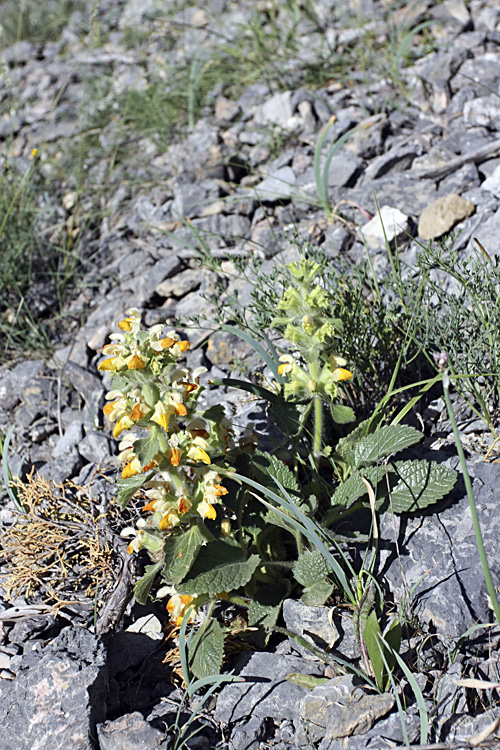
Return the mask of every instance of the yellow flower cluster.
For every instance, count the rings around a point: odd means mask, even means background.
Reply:
[[[134,308],[127,311],[127,317],[118,324],[121,332],[110,336],[112,342],[104,347],[103,353],[109,357],[99,364],[98,369],[110,373],[114,388],[108,392],[103,412],[114,425],[113,436],[120,439],[119,447],[123,482],[142,474],[147,475],[138,490],[146,500],[142,511],[148,515],[140,521],[128,548],[130,553],[146,547],[153,554],[161,549],[162,538],[180,524],[191,525],[198,518],[214,520],[218,517],[216,507],[227,492],[214,461],[232,448],[232,432],[230,422],[224,417],[216,421],[206,418],[196,405],[202,389],[199,376],[206,370],[202,368],[191,371],[177,362],[189,348],[190,344],[171,331],[163,335],[164,326],[156,325],[146,330],[142,329],[140,312]]]

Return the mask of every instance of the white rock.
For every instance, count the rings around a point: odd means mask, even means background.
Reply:
[[[409,228],[409,217],[402,213],[399,209],[385,205],[380,210],[368,223],[361,228],[361,232],[367,244],[369,249],[384,248],[386,244],[386,240],[390,243],[394,240],[402,239]]]
[[[495,196],[500,198],[500,164],[485,181],[480,185],[481,189],[487,190],[493,193]]]
[[[254,188],[259,198],[266,200],[275,199],[279,197],[289,197],[297,193],[295,186],[296,182],[296,176],[291,167],[285,166],[277,170],[267,177]]]
[[[254,121],[256,125],[277,124],[285,127],[292,116],[291,94],[290,90],[274,95],[258,108],[255,114]]]
[[[131,632],[140,633],[147,636],[153,640],[161,640],[163,636],[161,623],[157,617],[153,615],[147,615],[140,618],[127,628],[126,629],[127,632]]]

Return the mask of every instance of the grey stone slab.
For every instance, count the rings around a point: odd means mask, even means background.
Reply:
[[[399,533],[400,558],[392,560],[384,572],[395,597],[399,600],[403,590],[402,569],[406,587],[418,586],[413,595],[414,612],[423,622],[431,623],[438,633],[447,638],[457,638],[476,622],[488,622],[490,617],[486,586],[478,554],[468,499],[466,495],[457,501],[450,502],[440,511],[423,517],[403,518]],[[500,583],[500,505],[499,500],[500,468],[498,464],[478,463],[470,467],[474,474],[473,488],[487,556],[495,586]],[[393,519],[385,516],[382,520],[384,538],[394,540]]]
[[[105,648],[98,637],[81,628],[68,627],[52,642],[35,650],[28,651],[23,657],[15,679],[6,686],[0,681],[0,721],[2,728],[2,750],[46,750],[47,746],[55,750],[93,750],[92,736],[96,736],[96,724],[104,719],[107,679]]]
[[[98,725],[97,733],[101,750],[156,750],[162,747],[166,750],[169,745],[165,739],[165,733],[155,728],[148,723],[138,711],[125,715],[113,721],[107,721]]]
[[[263,719],[270,717],[278,721],[285,719],[295,720],[298,715],[298,706],[301,700],[308,691],[285,679],[288,674],[296,672],[317,675],[322,674],[322,667],[299,657],[257,652],[252,654],[245,654],[239,661],[234,673],[246,678],[244,683],[234,683],[225,687],[218,697],[216,710],[214,715],[216,720],[227,724],[251,715]]]

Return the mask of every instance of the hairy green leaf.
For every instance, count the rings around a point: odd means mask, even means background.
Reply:
[[[253,454],[253,464],[256,480],[265,486],[270,488],[276,493],[277,487],[274,477],[282,486],[286,490],[291,494],[300,497],[300,488],[294,474],[282,461],[271,454],[265,452],[257,451]]]
[[[224,640],[224,633],[219,623],[214,619],[210,619],[204,623],[191,639],[188,646],[188,652],[189,666],[192,673],[199,679],[205,677],[217,675],[221,670],[223,658]]]
[[[135,440],[134,445],[134,451],[138,457],[142,466],[148,465],[160,451],[159,441],[156,435],[156,430],[151,430],[151,434],[145,438]]]
[[[283,600],[288,594],[290,590],[290,586],[286,580],[287,587],[274,583],[268,584],[259,589],[250,604],[248,611],[248,622],[249,626],[258,626],[268,628],[276,624],[278,618],[280,613]]]
[[[244,559],[241,548],[219,540],[207,544],[201,548],[189,572],[189,577],[178,586],[179,593],[194,595],[206,594],[212,597],[224,591],[233,591],[246,584],[251,578],[256,568],[261,563],[259,555],[252,555],[248,560]]]
[[[372,610],[366,621],[363,633],[363,639],[366,647],[377,685],[382,692],[385,688],[388,680],[381,653],[381,648],[379,644],[379,639],[381,636],[381,631],[375,610]]]
[[[221,422],[225,415],[224,407],[220,404],[215,404],[210,407],[204,411],[202,415],[204,419],[217,423]]]
[[[140,488],[144,484],[152,477],[152,471],[145,474],[140,474],[124,479],[119,479],[117,486],[117,491],[116,500],[122,510],[126,507],[129,501],[132,497]]]
[[[363,465],[373,463],[389,455],[404,449],[417,442],[422,438],[422,434],[416,429],[406,425],[388,425],[380,428],[375,432],[359,440],[355,445],[353,451],[353,466],[357,468]]]
[[[319,551],[313,551],[307,550],[300,554],[293,567],[293,574],[298,583],[305,587],[310,587],[317,583],[322,582],[332,572],[324,556]]]
[[[310,586],[304,589],[301,598],[302,603],[307,606],[322,606],[332,594],[335,586],[330,582],[326,580],[322,580],[317,582]]]
[[[147,565],[145,568],[145,573],[136,583],[134,589],[134,595],[137,602],[142,605],[146,604],[150,590],[163,562],[159,562],[153,565]]]
[[[400,461],[390,465],[391,485],[396,482],[391,491],[391,502],[387,509],[395,513],[411,512],[420,510],[440,500],[448,494],[455,485],[457,476],[455,471],[433,461],[418,460]]]
[[[355,471],[349,476],[347,480],[341,483],[334,493],[331,499],[332,505],[341,506],[347,508],[360,498],[367,494],[367,488],[362,479],[364,476],[374,489],[376,494],[376,488],[378,483],[385,477],[386,471],[386,466],[376,466],[374,467],[368,467],[362,470]]]
[[[331,414],[334,421],[338,424],[347,424],[355,420],[355,414],[352,408],[350,407],[339,404],[331,404]]]
[[[163,578],[167,584],[177,586],[187,574],[192,565],[198,551],[202,545],[204,540],[202,535],[197,526],[193,526],[187,531],[179,535],[171,535],[166,537],[163,549],[165,562],[162,573]]]

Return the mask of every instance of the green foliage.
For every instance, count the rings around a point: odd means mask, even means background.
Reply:
[[[224,635],[221,627],[217,620],[212,619],[208,619],[198,630],[191,639],[188,646],[189,670],[198,678],[203,678],[213,675],[217,675],[220,671],[223,659],[224,643]]]
[[[401,622],[396,618],[386,632],[383,640],[378,619],[375,610],[372,610],[366,620],[363,632],[363,637],[366,647],[377,685],[381,691],[387,690],[390,682],[390,676],[396,664],[396,655],[399,651],[401,643]]]
[[[216,540],[201,548],[188,574],[177,587],[180,593],[192,595],[205,595],[209,597],[213,597],[223,592],[236,590],[249,582],[260,561],[259,555],[252,555],[246,560],[240,547],[225,542],[221,540]]]
[[[134,587],[134,594],[136,601],[140,604],[146,604],[150,591],[159,572],[163,562],[159,562],[153,565],[146,566],[145,573],[137,582]]]

